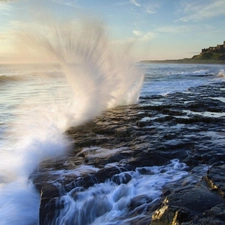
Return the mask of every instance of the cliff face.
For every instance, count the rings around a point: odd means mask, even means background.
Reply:
[[[201,60],[225,60],[225,40],[224,43],[222,45],[218,45],[215,47],[211,47],[202,49],[202,52],[200,54],[196,55],[193,56],[192,59]]]

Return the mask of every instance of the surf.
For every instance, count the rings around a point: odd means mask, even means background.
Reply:
[[[57,64],[57,75],[63,77],[66,83],[63,91],[58,91],[61,95],[59,99],[52,95],[51,101],[47,104],[35,104],[35,96],[17,106],[19,113],[4,134],[4,139],[0,153],[1,160],[0,181],[0,205],[1,211],[0,213],[1,223],[6,224],[18,224],[25,225],[38,223],[39,195],[29,178],[30,174],[36,170],[41,162],[45,160],[59,157],[67,153],[71,148],[71,141],[64,134],[67,129],[72,126],[77,126],[86,122],[96,117],[106,110],[120,105],[133,104],[137,103],[139,96],[143,80],[143,73],[136,68],[129,56],[129,52],[120,50],[114,51],[115,47],[112,43],[108,35],[104,24],[96,20],[89,21],[85,20],[75,24],[71,21],[67,20],[63,22],[53,18],[49,23],[35,22],[31,29],[30,25],[23,25],[16,34],[17,40],[16,44],[21,51],[20,61],[22,57],[24,62],[31,58],[36,59],[35,63],[42,63]]]

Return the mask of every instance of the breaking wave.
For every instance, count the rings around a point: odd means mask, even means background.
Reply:
[[[217,75],[217,77],[219,77],[224,78],[225,76],[225,70],[220,70]]]
[[[55,21],[48,24],[36,23],[31,27],[23,25],[22,32],[17,32],[17,39],[19,46],[23,51],[23,60],[33,58],[38,59],[37,63],[47,62],[57,64],[58,70],[49,74],[66,77],[67,83],[67,91],[70,96],[67,100],[67,94],[60,97],[61,100],[52,99],[52,104],[43,105],[35,103],[36,96],[31,96],[32,100],[27,99],[25,104],[19,106],[19,114],[6,134],[4,143],[0,152],[1,163],[0,172],[0,217],[3,223],[9,225],[18,224],[23,225],[38,224],[38,212],[39,196],[29,179],[30,174],[36,169],[43,160],[58,157],[66,153],[70,146],[70,141],[63,133],[71,126],[76,126],[94,118],[105,110],[120,105],[137,103],[143,79],[143,74],[133,64],[129,57],[129,52],[123,52],[112,45],[103,24],[96,21],[82,22],[75,25],[72,21],[60,22]],[[29,77],[29,76],[6,76],[2,75],[0,78],[1,82],[14,81],[18,81]],[[37,76],[39,75],[31,72],[30,76]]]

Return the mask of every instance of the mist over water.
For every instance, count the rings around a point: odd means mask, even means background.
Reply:
[[[55,19],[51,19],[49,23],[44,25],[35,21],[35,25],[30,30],[30,26],[23,25],[17,35],[17,42],[21,51],[21,55],[20,60],[25,61],[30,58],[37,59],[36,63],[44,62],[56,64],[58,69],[58,76],[61,76],[67,83],[63,91],[58,93],[64,94],[43,105],[38,101],[38,94],[42,95],[40,86],[40,92],[26,100],[23,104],[17,106],[18,115],[13,120],[12,124],[8,126],[1,144],[0,159],[1,157],[0,178],[0,224],[18,224],[23,225],[38,224],[38,218],[39,196],[29,179],[29,175],[38,167],[39,163],[46,159],[58,157],[66,153],[70,148],[70,140],[62,134],[71,126],[77,126],[95,117],[105,110],[120,105],[137,103],[143,79],[143,74],[138,70],[134,66],[130,60],[127,52],[115,52],[113,49],[103,24],[95,20],[91,22],[87,21],[76,23],[72,21],[59,22]],[[45,80],[44,75],[39,78]],[[34,100],[37,99],[36,105]]]

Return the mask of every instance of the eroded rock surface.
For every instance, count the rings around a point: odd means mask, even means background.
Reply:
[[[132,179],[127,173],[122,181],[117,175],[126,171],[134,171],[138,167],[164,165],[174,158],[186,164],[188,174],[178,182],[163,185],[161,198],[143,210],[141,206],[150,200],[139,197],[132,199],[129,208],[131,218],[135,213],[144,215],[142,219],[132,220],[131,224],[173,225],[178,224],[186,225],[191,224],[225,224],[224,202],[225,188],[225,89],[225,83],[218,83],[196,88],[190,88],[186,93],[177,93],[164,96],[150,96],[142,97],[137,105],[125,106],[110,110],[94,120],[84,125],[67,130],[67,135],[72,138],[74,145],[73,149],[65,156],[57,160],[43,162],[39,169],[32,176],[33,181],[41,195],[40,214],[40,224],[54,224],[53,220],[65,204],[56,204],[56,199],[77,187],[87,189],[97,183],[101,183],[111,179],[115,183],[127,183]],[[83,166],[87,167],[84,173],[79,169]]]

